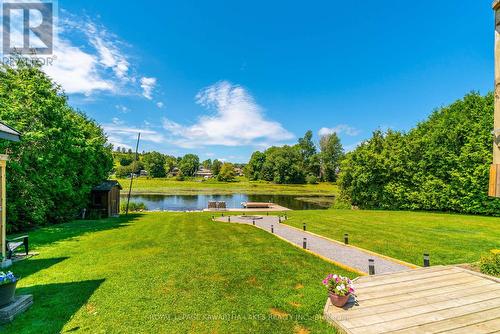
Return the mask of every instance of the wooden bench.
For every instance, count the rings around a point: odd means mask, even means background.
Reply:
[[[24,246],[25,254],[28,255],[29,251],[29,237],[26,235],[15,238],[6,240],[6,250],[8,254],[7,255],[7,259],[12,259],[13,254],[16,249],[22,246]]]

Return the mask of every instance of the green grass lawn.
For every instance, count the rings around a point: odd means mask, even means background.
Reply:
[[[133,189],[133,194],[155,194],[178,195],[217,194],[219,195],[239,193],[244,194],[268,194],[316,196],[333,196],[339,193],[336,185],[328,183],[322,183],[315,185],[303,184],[305,185],[281,185],[265,182],[258,181],[254,182],[240,177],[237,182],[219,182],[215,180],[210,180],[203,182],[200,180],[195,180],[177,181],[171,178],[162,178],[150,179],[143,177],[134,180]],[[124,188],[128,189],[130,179],[118,179]]]
[[[30,233],[30,241],[39,255],[13,265],[12,270],[23,278],[19,283],[18,293],[33,293],[35,302],[31,309],[3,329],[9,333],[54,333],[65,332],[98,333],[307,333],[332,333],[333,329],[320,319],[327,295],[320,282],[328,272],[347,273],[332,265],[284,242],[263,231],[250,226],[211,222],[208,213],[149,213],[124,218],[96,221],[80,221],[41,229]]]
[[[339,210],[325,210],[321,211],[297,211],[289,213],[290,219],[285,223],[301,228],[304,221],[309,231],[343,242],[343,233],[349,233],[349,239],[351,244],[373,251],[418,265],[422,265],[422,254],[426,252],[431,254],[431,265],[469,263],[478,261],[482,252],[486,252],[495,248],[500,248],[500,218],[449,214],[414,212]]]

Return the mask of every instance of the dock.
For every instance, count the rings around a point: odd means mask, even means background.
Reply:
[[[260,212],[260,213],[265,212],[280,212],[291,211],[291,209],[279,205],[274,203],[266,203],[266,208],[258,206],[257,207],[251,206],[252,207],[232,208],[225,208],[221,209],[211,208],[204,209],[203,211],[208,212],[235,212],[246,213],[251,212],[255,213]]]
[[[352,298],[344,308],[337,308],[328,301],[323,312],[326,319],[343,334],[363,334],[396,333],[400,334],[421,333],[461,333],[465,334],[498,333],[500,329],[500,279],[454,266],[436,266],[389,274],[359,277],[355,282],[357,299]]]

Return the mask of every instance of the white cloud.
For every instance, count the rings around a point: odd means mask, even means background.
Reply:
[[[131,110],[126,106],[122,105],[115,105],[115,108],[121,112],[123,113],[127,113]]]
[[[66,93],[70,94],[79,93],[89,96],[96,91],[114,91],[115,87],[112,81],[106,79],[99,73],[97,65],[99,60],[94,56],[85,52],[78,48],[71,45],[71,43],[60,38],[59,41],[54,47],[54,54],[57,58],[52,65],[44,66],[43,70],[58,84],[62,86]]]
[[[164,135],[155,130],[150,128],[149,123],[145,122],[144,126],[142,127],[129,126],[123,121],[117,118],[113,118],[111,122],[102,126],[108,138],[108,142],[112,144],[116,147],[124,147],[129,148],[135,145],[139,132],[141,135],[141,141],[150,142],[156,144],[161,144],[166,142]]]
[[[115,125],[120,125],[124,124],[124,122],[118,118],[117,117],[113,117],[115,118],[112,118],[112,123]]]
[[[348,136],[356,136],[360,134],[360,130],[345,124],[341,124],[332,128],[328,128],[324,127],[319,130],[319,135],[322,136],[331,134],[335,133],[339,135],[344,134]]]
[[[294,135],[287,131],[280,123],[266,119],[262,109],[255,101],[253,97],[242,87],[226,81],[221,81],[200,91],[196,97],[196,103],[215,112],[211,115],[204,115],[193,125],[182,125],[165,118],[162,125],[171,135],[171,142],[184,148],[190,148],[215,145],[230,146],[238,146],[251,145],[258,146],[264,144],[276,144],[293,139]]]
[[[153,96],[152,95],[157,82],[157,78],[147,77],[142,77],[140,80],[140,85],[143,91],[142,95],[148,100],[152,100]]]
[[[159,109],[162,109],[164,107],[164,103],[162,102],[157,102],[156,105]]]
[[[54,81],[62,87],[67,94],[83,94],[88,97],[97,93],[108,93],[122,95],[138,95],[143,93],[143,89],[139,83],[137,71],[130,63],[129,57],[124,50],[129,47],[115,35],[110,32],[102,25],[87,17],[76,16],[62,9],[58,19],[58,24],[55,29],[53,60],[50,64],[45,64],[42,68]],[[17,40],[21,34],[21,26],[13,25],[13,33]],[[4,56],[0,50],[0,56]],[[0,34],[2,29],[0,25]]]

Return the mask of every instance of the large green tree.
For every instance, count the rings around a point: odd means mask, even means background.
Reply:
[[[182,159],[179,164],[179,168],[182,173],[182,175],[187,176],[194,176],[196,172],[197,172],[200,165],[200,161],[198,156],[193,154],[186,154]]]
[[[332,133],[321,136],[320,141],[320,149],[321,171],[322,177],[324,181],[333,182],[337,181],[337,173],[340,167],[340,163],[344,155],[344,151],[340,139],[336,133]]]
[[[216,176],[220,173],[222,166],[223,165],[221,161],[217,159],[215,159],[212,164],[212,172],[214,176]]]
[[[301,155],[302,163],[301,169],[302,169],[304,173],[308,175],[319,176],[320,172],[320,158],[317,154],[317,149],[314,143],[313,138],[313,133],[310,129],[305,133],[304,137],[299,139],[297,146]]]
[[[154,178],[160,178],[166,176],[166,168],[165,170],[166,161],[165,156],[158,152],[154,151],[148,153],[143,156],[144,165],[148,173],[148,175]]]
[[[223,182],[231,182],[235,180],[236,176],[235,170],[235,166],[233,164],[229,163],[224,163],[217,177],[217,180]]]
[[[274,182],[280,184],[285,184],[304,183],[306,176],[303,169],[303,163],[301,153],[298,146],[290,146],[286,145],[282,147],[272,147],[265,152],[266,156],[266,159],[263,165],[262,172],[262,176],[264,180]]]
[[[452,211],[465,213],[499,215],[500,211],[500,200],[488,198],[489,167],[492,160],[491,144],[492,140],[491,130],[493,122],[493,94],[482,96],[476,93],[472,93],[448,106],[437,110],[431,114],[429,118],[405,134],[392,131],[385,133],[377,130],[372,137],[346,156],[342,164],[339,182],[343,196],[350,200],[355,205],[366,208]]]
[[[266,154],[262,152],[258,151],[257,151],[253,153],[249,162],[245,167],[245,174],[249,180],[260,180],[262,177],[262,169],[266,159]]]
[[[36,66],[20,63],[14,67],[0,65],[0,120],[10,126],[15,128],[22,133],[22,140],[18,143],[0,141],[0,152],[8,151],[10,156],[7,183],[8,226],[11,231],[44,224],[63,222],[75,217],[79,210],[87,205],[91,188],[107,178],[113,166],[112,151],[101,128],[84,114],[70,107],[60,87],[53,82]]]

